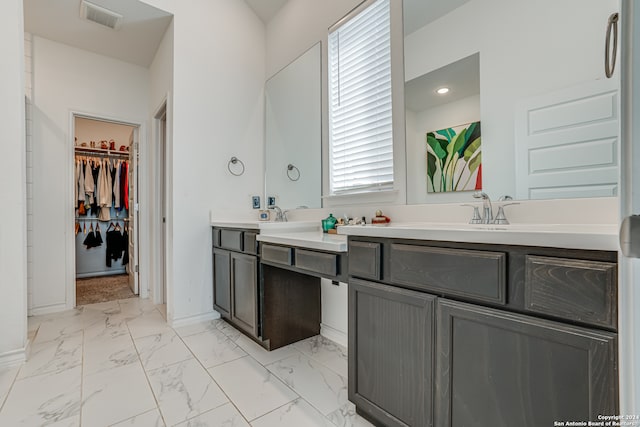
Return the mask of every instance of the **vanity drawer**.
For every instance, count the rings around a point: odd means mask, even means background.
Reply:
[[[220,247],[231,250],[242,251],[243,247],[243,231],[239,230],[225,229],[220,229]]]
[[[381,270],[380,266],[381,260],[381,244],[377,243],[356,241],[349,241],[349,256],[348,261],[349,275],[364,278],[376,280],[380,280],[381,276]]]
[[[262,244],[261,249],[261,260],[286,265],[292,265],[292,259],[293,249],[288,247],[276,246],[268,244]]]
[[[338,276],[338,261],[339,255],[312,251],[296,248],[295,251],[295,266],[298,268],[330,276]]]
[[[244,234],[244,252],[251,254],[257,254],[258,250],[257,242],[256,239],[257,233],[253,232],[245,231]]]
[[[617,267],[615,263],[527,255],[525,263],[525,309],[529,311],[614,329],[617,325],[617,315],[616,311],[617,297]]]
[[[456,296],[466,297],[488,302],[502,304],[506,304],[506,253],[498,252],[456,249],[402,244],[390,244],[389,280],[394,283]]]

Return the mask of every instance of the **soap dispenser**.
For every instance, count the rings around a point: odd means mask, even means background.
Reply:
[[[331,213],[327,218],[322,220],[322,228],[324,233],[328,233],[329,231],[330,230],[334,228],[337,221],[337,220]]]

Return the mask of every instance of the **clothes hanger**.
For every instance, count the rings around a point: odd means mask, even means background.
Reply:
[[[86,223],[86,221],[83,228],[84,235],[85,234],[87,234]]]

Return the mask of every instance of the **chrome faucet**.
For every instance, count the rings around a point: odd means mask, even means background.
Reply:
[[[287,222],[286,211],[281,211],[283,210],[279,207],[275,205],[271,207],[276,211],[276,216],[275,221],[278,222]]]
[[[482,224],[493,224],[493,215],[492,206],[490,198],[485,192],[478,191],[473,194],[473,198],[479,198],[483,200],[483,207]]]

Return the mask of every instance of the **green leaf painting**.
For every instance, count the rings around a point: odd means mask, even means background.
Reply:
[[[481,130],[480,121],[469,124],[430,132],[426,134],[427,150],[427,192],[472,191],[482,189],[481,140]]]

